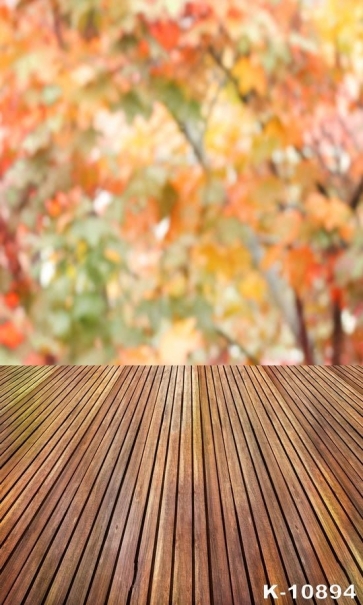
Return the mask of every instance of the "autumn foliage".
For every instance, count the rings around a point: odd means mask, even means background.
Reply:
[[[362,363],[363,350],[363,4],[354,0],[237,0],[185,2],[181,0],[83,0],[1,0],[0,9],[0,363]]]

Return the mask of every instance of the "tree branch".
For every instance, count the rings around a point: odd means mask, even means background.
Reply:
[[[351,210],[356,210],[360,201],[361,197],[363,193],[363,176],[362,176],[350,199],[349,202],[349,206],[353,209]]]
[[[227,334],[222,330],[219,328],[214,328],[215,332],[220,336],[225,339],[228,343],[230,345],[238,346],[238,347],[243,353],[246,357],[248,361],[255,365],[259,365],[260,361],[251,353],[246,350],[243,345],[242,345],[237,341]]]
[[[296,309],[292,295],[292,292],[288,285],[278,274],[276,270],[272,267],[266,270],[261,270],[260,265],[263,255],[263,249],[257,236],[249,226],[245,225],[246,231],[246,238],[245,242],[251,254],[252,259],[254,263],[259,269],[264,277],[269,288],[270,293],[273,300],[281,312],[283,317],[290,329],[297,343],[300,344],[300,337],[298,327],[298,319]]]
[[[202,143],[196,140],[191,131],[188,122],[178,121],[178,124],[181,131],[182,132],[192,148],[199,162],[205,171],[207,168],[207,164],[208,164],[204,149]]]
[[[238,86],[238,82],[229,69],[225,66],[223,62],[213,47],[209,47],[208,52],[215,62],[224,73],[229,81],[233,84],[240,99],[244,104],[248,103],[254,95],[255,93],[252,91],[244,95],[240,91]]]
[[[173,112],[168,108],[167,108],[177,125],[180,131],[188,142],[194,153],[198,162],[204,171],[208,173],[209,170],[208,163],[202,141],[197,141],[192,134],[190,129],[189,124],[183,121]]]
[[[56,0],[51,0],[50,2],[53,19],[53,26],[55,37],[57,41],[58,45],[61,50],[65,50],[66,46],[63,36],[61,24],[61,17],[58,5]]]
[[[329,193],[325,185],[320,182],[316,182],[316,187],[319,192],[320,193],[326,197],[329,198]]]

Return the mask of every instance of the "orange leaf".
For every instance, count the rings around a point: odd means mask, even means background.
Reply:
[[[22,343],[24,339],[24,335],[19,332],[12,322],[8,321],[1,325],[0,326],[0,344],[11,349],[15,349]]]
[[[315,225],[328,231],[332,231],[336,229],[340,230],[345,228],[351,216],[352,212],[350,208],[341,200],[337,198],[332,198],[328,199],[318,193],[311,193],[306,200],[306,210],[311,220]]]
[[[146,40],[142,40],[139,42],[138,49],[139,53],[141,57],[145,58],[149,56],[150,52],[149,45],[147,41]]]
[[[279,244],[268,248],[260,264],[260,268],[265,271],[271,268],[275,264],[280,262],[283,256],[283,247]]]
[[[293,289],[300,293],[311,286],[314,279],[317,273],[318,266],[317,261],[313,252],[308,246],[302,246],[288,251],[285,266],[285,271]]]
[[[48,213],[52,218],[56,218],[60,215],[62,211],[62,207],[58,199],[54,198],[46,202],[46,206]]]
[[[170,51],[177,46],[180,34],[179,27],[173,22],[166,22],[158,21],[150,25],[150,30],[151,34],[155,37],[157,41],[165,50]]]
[[[12,309],[16,308],[19,304],[19,296],[14,292],[8,292],[4,297],[4,301],[7,307],[11,309]]]

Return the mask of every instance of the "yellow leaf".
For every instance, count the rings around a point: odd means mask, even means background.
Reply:
[[[111,281],[106,284],[107,297],[109,301],[115,301],[120,296],[121,290],[121,286],[119,280],[116,280],[116,279]]]
[[[187,281],[185,275],[179,272],[172,277],[165,285],[165,293],[173,297],[180,297],[185,293],[187,285]]]
[[[104,252],[104,258],[105,258],[111,262],[114,262],[115,264],[119,264],[121,260],[121,256],[120,255],[116,250],[110,248],[106,248]]]
[[[241,94],[246,94],[253,90],[262,95],[266,94],[267,86],[266,76],[262,66],[254,62],[249,57],[243,57],[237,61],[232,70],[232,74],[238,80],[238,87]]]
[[[261,302],[266,294],[266,285],[264,280],[261,275],[257,272],[250,272],[241,282],[239,285],[239,291],[243,297],[257,302]]]
[[[268,136],[276,138],[280,140],[283,140],[286,133],[286,130],[280,119],[275,116],[275,117],[271,118],[265,127],[265,135]]]
[[[239,244],[234,245],[229,248],[223,248],[211,243],[206,243],[198,249],[198,256],[208,272],[221,274],[228,279],[233,279],[238,273],[249,265],[251,261],[251,257],[249,251],[244,247]]]
[[[77,244],[76,248],[76,252],[78,259],[78,260],[82,260],[85,256],[87,252],[88,248],[88,247],[87,243],[83,240],[80,240]]]
[[[69,278],[73,279],[76,275],[76,268],[72,265],[68,265],[68,267],[66,269],[66,274]]]

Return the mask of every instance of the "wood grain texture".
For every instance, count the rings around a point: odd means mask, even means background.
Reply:
[[[276,602],[263,596],[264,585],[278,584],[279,603],[363,604],[362,573],[363,496],[362,489],[363,370],[358,366],[210,366],[80,366],[0,367],[0,468],[1,492],[0,517],[0,605],[194,605],[258,605]],[[354,583],[356,598],[304,599],[299,592],[304,584],[338,584],[344,589]],[[293,601],[287,588],[296,583],[299,597]]]

